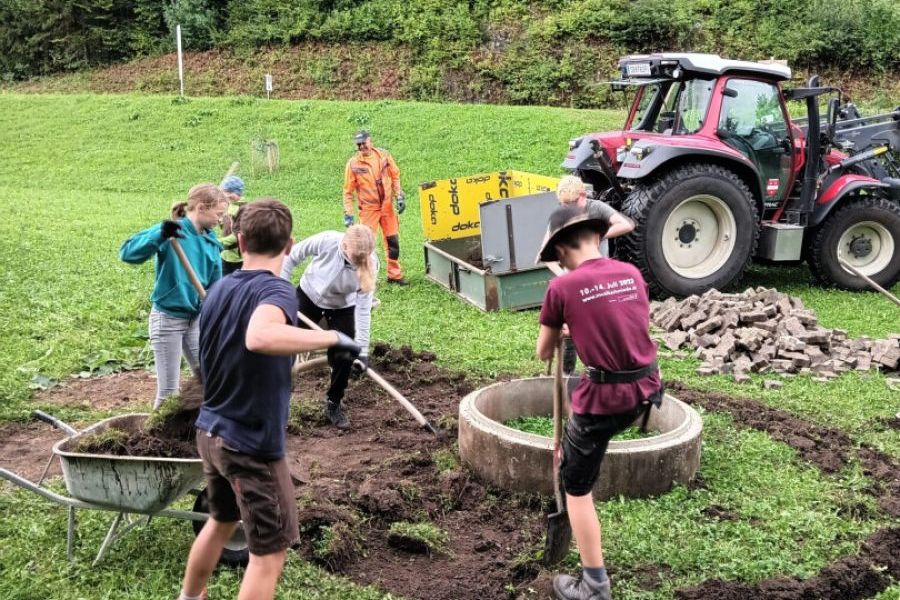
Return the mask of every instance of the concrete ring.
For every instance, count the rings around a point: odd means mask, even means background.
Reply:
[[[462,400],[459,411],[459,450],[461,460],[484,481],[510,491],[552,494],[552,439],[506,427],[503,423],[522,416],[544,416],[552,414],[552,395],[553,377],[536,377],[497,383],[474,391]],[[667,394],[660,409],[652,409],[647,428],[660,434],[641,439],[611,442],[601,467],[601,473],[593,492],[596,499],[616,497],[648,497],[667,492],[676,484],[688,484],[699,468],[703,420],[693,408]]]

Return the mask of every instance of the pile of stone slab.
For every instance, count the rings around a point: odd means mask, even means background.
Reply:
[[[678,300],[673,298],[651,304],[651,323],[660,330],[659,339],[674,352],[684,347],[695,348],[695,355],[703,362],[697,371],[700,375],[731,374],[738,383],[750,382],[750,373],[810,374],[818,380],[829,380],[851,370],[866,371],[874,367],[895,372],[900,366],[900,333],[894,333],[887,339],[873,339],[865,337],[850,339],[845,331],[821,327],[814,312],[806,308],[800,299],[771,289],[759,287],[748,289],[742,293],[723,293],[716,290]],[[766,382],[766,386],[777,387],[779,382]]]

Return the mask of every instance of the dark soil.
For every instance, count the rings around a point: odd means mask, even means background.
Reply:
[[[879,421],[885,429],[889,429],[900,430],[900,416],[893,416],[895,417],[885,418],[879,419]]]
[[[765,600],[859,600],[873,597],[888,587],[891,577],[900,579],[900,527],[877,530],[865,540],[858,555],[839,559],[827,566],[817,575],[806,580],[784,577],[768,579],[753,585],[740,582],[710,580],[692,588],[676,591],[675,595],[678,600]]]
[[[7,423],[0,425],[0,467],[7,469],[18,475],[35,482],[41,477],[44,468],[52,454],[52,448],[55,443],[64,438],[64,434],[43,423]],[[58,460],[53,460],[47,476],[52,477],[62,475]]]
[[[37,405],[50,404],[70,407],[100,410],[119,410],[127,408],[135,408],[139,403],[151,408],[156,392],[156,381],[153,373],[145,370],[135,370],[100,377],[80,378],[74,377],[66,380],[64,384],[49,390],[36,392],[32,399]]]
[[[78,452],[119,456],[179,458],[199,458],[195,442],[195,423],[203,398],[202,384],[196,379],[192,379],[182,384],[180,395],[169,399],[154,413],[147,420],[138,432],[124,431],[122,436],[117,436],[114,432],[106,431],[81,438],[75,448]]]
[[[702,513],[709,518],[722,521],[734,521],[738,520],[738,516],[736,514],[721,506],[713,504],[703,509]]]
[[[475,386],[461,374],[449,373],[433,364],[434,355],[376,345],[371,354],[371,366],[410,400],[443,433],[439,440],[421,429],[407,413],[367,377],[351,383],[345,398],[353,428],[341,434],[321,418],[328,371],[301,374],[294,387],[301,409],[288,440],[288,454],[300,504],[299,518],[303,537],[300,553],[362,584],[371,584],[407,599],[506,598],[504,586],[532,580],[539,569],[529,559],[539,548],[545,526],[540,499],[518,498],[485,488],[460,467],[441,472],[433,458],[438,451],[455,456],[456,422],[459,400]],[[430,522],[449,535],[448,551],[429,553],[389,541],[388,528],[394,521]],[[359,548],[335,561],[315,555],[323,546],[322,527],[345,526],[358,534]]]
[[[154,458],[199,458],[194,442],[161,438],[142,431],[127,434],[123,439],[97,438],[90,436],[84,437],[75,449],[79,453]]]
[[[481,250],[480,246],[470,251],[466,256],[465,259],[466,262],[479,269],[484,270],[485,268],[484,264]]]
[[[876,498],[880,511],[891,517],[900,517],[900,464],[890,456],[875,449],[864,446],[858,449],[849,436],[840,431],[811,423],[780,409],[773,408],[753,399],[735,397],[724,394],[694,390],[682,383],[676,381],[667,383],[670,392],[686,403],[702,405],[706,410],[725,412],[731,415],[737,425],[766,432],[774,439],[793,447],[802,458],[826,473],[836,473],[846,466],[855,458],[859,461],[865,474],[872,479],[873,485],[866,491]]]

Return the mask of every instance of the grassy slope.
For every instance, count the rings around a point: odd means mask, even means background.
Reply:
[[[248,139],[259,134],[279,140],[282,171],[248,178],[248,196],[276,195],[295,208],[297,236],[340,226],[340,184],[351,132],[365,125],[398,156],[406,190],[413,198],[417,182],[509,167],[555,175],[566,139],[584,131],[615,127],[621,117],[612,112],[387,102],[369,104],[205,99],[177,105],[169,97],[25,96],[0,94],[0,192],[8,217],[0,221],[0,335],[6,344],[0,356],[0,418],[23,418],[28,412],[28,380],[37,373],[61,379],[104,351],[125,359],[142,347],[153,266],[131,267],[117,261],[117,246],[131,233],[163,217],[170,203],[196,181],[218,179],[231,160],[247,160]],[[791,451],[759,434],[737,432],[722,417],[707,417],[703,472],[710,490],[682,491],[654,500],[604,504],[611,561],[627,571],[654,556],[673,567],[676,580],[656,593],[641,592],[623,579],[623,598],[668,598],[670,587],[712,576],[756,578],[780,572],[808,574],[838,554],[851,551],[855,540],[878,524],[837,515],[838,507],[850,504],[861,479],[853,471],[828,479],[793,461]],[[99,517],[84,517],[82,563],[70,568],[62,562],[64,514],[23,496],[1,494],[0,531],[22,544],[0,544],[0,597],[104,597],[165,598],[174,591],[189,534],[162,521],[123,544],[112,558],[115,567],[92,571],[83,563],[102,535]],[[536,312],[484,314],[423,280],[418,204],[413,201],[402,221],[403,256],[414,286],[406,290],[378,289],[383,302],[374,321],[373,338],[434,350],[444,365],[488,375],[499,372],[536,373],[542,368],[533,358]],[[834,426],[900,455],[896,433],[872,430],[872,419],[896,412],[897,393],[891,396],[881,376],[850,376],[822,386],[797,377],[776,393],[693,376],[693,362],[665,360],[665,373],[715,389],[738,390]],[[896,312],[881,297],[809,288],[806,270],[763,269],[750,275],[752,285],[773,285],[800,296],[820,314],[823,324],[877,337],[897,330]],[[326,597],[343,585],[296,561],[291,561],[282,598]],[[698,511],[711,504],[723,505],[740,517],[736,522],[712,523]],[[235,579],[230,575],[219,579],[220,595],[233,594]],[[34,588],[19,590],[25,572],[36,574]],[[143,556],[138,545],[160,549],[144,555],[151,567],[128,557]],[[48,548],[42,557],[34,557],[33,547]],[[358,589],[352,597],[372,597]],[[71,417],[93,417],[73,410]]]

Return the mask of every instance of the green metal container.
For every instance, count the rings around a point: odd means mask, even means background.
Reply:
[[[480,254],[481,236],[429,242],[424,243],[426,276],[454,293],[461,298],[486,311],[505,309],[518,310],[537,307],[541,305],[551,273],[545,267],[536,267],[517,271],[494,274],[470,262],[465,258]]]

